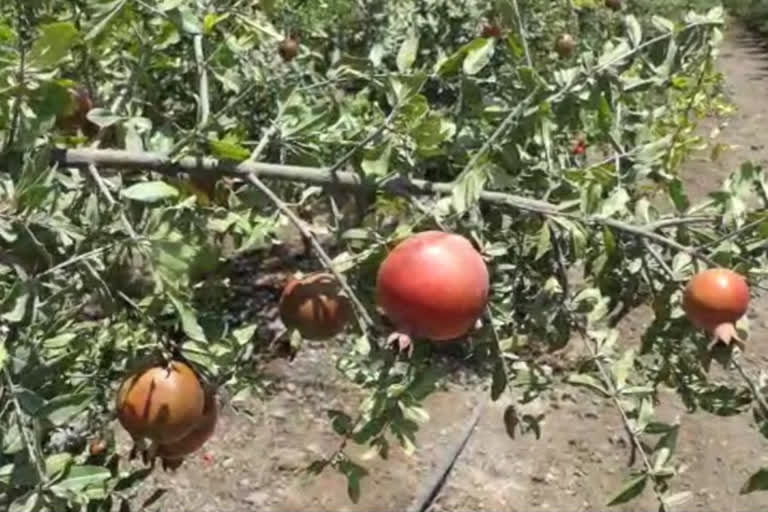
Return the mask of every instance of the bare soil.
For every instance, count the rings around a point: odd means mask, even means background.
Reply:
[[[278,382],[278,391],[266,400],[254,399],[245,404],[250,414],[224,409],[216,434],[203,451],[188,460],[176,473],[156,472],[145,492],[161,487],[168,493],[148,510],[214,512],[246,511],[293,512],[300,510],[346,512],[404,510],[426,484],[426,480],[457,441],[475,407],[488,393],[486,380],[463,372],[447,388],[428,398],[426,405],[432,420],[418,432],[418,452],[411,458],[395,447],[387,461],[376,459],[363,462],[371,474],[363,480],[361,501],[355,505],[348,499],[345,478],[331,470],[310,479],[300,473],[309,462],[336,449],[340,439],[332,432],[324,410],[336,407],[354,415],[360,395],[337,376],[328,346],[318,345],[304,349],[292,363],[278,359],[267,369]],[[501,418],[512,397],[502,399],[486,408],[476,429],[431,511],[605,511],[607,500],[618,491],[629,472],[630,445],[618,414],[611,404],[571,388],[562,388],[525,406],[526,412],[545,414],[540,440],[531,435],[510,439]],[[768,466],[768,442],[755,429],[750,413],[725,418],[704,412],[687,413],[675,394],[669,392],[658,409],[660,420],[672,421],[679,416],[682,426],[675,463],[680,473],[671,483],[675,492],[690,492],[673,511],[753,512],[768,507],[768,492],[742,496],[738,492],[749,475],[761,466]],[[734,146],[715,163],[704,153],[686,166],[685,179],[691,196],[696,199],[719,187],[724,177],[746,159],[765,164],[768,152],[764,145],[768,108],[768,62],[764,48],[736,25],[727,32],[718,66],[726,76],[728,97],[738,109],[718,136],[720,142]],[[768,363],[768,322],[764,315],[752,317],[751,345],[743,360],[753,376]],[[623,343],[637,343],[652,315],[641,307],[620,326]],[[614,511],[654,511],[659,508],[649,488],[640,498]],[[755,301],[752,312],[764,312],[768,297]]]

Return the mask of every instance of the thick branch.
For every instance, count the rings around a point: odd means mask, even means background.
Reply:
[[[331,172],[330,168],[294,166],[247,161],[239,163],[221,161],[208,157],[183,157],[174,162],[170,157],[157,153],[93,149],[85,148],[71,149],[53,148],[51,156],[52,161],[62,166],[86,168],[91,165],[114,168],[121,171],[130,170],[152,171],[170,175],[181,173],[204,174],[216,173],[249,180],[249,176],[254,175],[263,178],[300,182],[315,185],[330,185],[352,189],[369,189],[372,193],[377,188],[399,195],[452,194],[455,184],[448,182],[436,182],[398,177],[377,184],[354,172],[342,171]],[[602,217],[586,217],[566,211],[572,206],[568,203],[561,205],[501,192],[482,191],[479,196],[480,201],[496,204],[506,205],[523,211],[551,216],[564,216],[583,223],[600,224],[632,235],[644,237],[674,250],[688,253],[712,266],[714,261],[692,249],[654,231],[666,227],[685,224],[708,222],[710,218],[701,216],[663,220],[644,226],[640,226],[614,219]]]

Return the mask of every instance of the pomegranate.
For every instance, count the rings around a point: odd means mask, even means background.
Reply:
[[[214,433],[218,417],[218,408],[214,391],[210,389],[205,392],[205,403],[203,415],[199,422],[189,433],[179,440],[169,443],[163,444],[159,444],[156,449],[156,455],[162,459],[163,467],[167,469],[175,469],[179,467],[185,457],[200,449]]]
[[[605,0],[605,5],[610,9],[616,11],[620,10],[622,6],[622,0]]]
[[[205,400],[203,388],[195,372],[185,362],[173,361],[166,365],[153,365],[134,373],[124,380],[118,391],[116,401],[117,416],[120,423],[134,438],[148,438],[159,443],[169,443],[180,439],[188,434],[199,422],[203,415]]]
[[[576,41],[572,35],[565,33],[558,38],[556,42],[555,48],[558,54],[562,58],[566,58],[571,56],[573,52],[576,47]]]
[[[293,60],[298,54],[298,42],[293,36],[288,36],[279,43],[278,51],[281,57],[285,62],[289,62]]]
[[[86,116],[93,107],[93,102],[89,93],[84,87],[79,86],[69,91],[72,98],[71,106],[66,114],[59,115],[56,120],[56,126],[60,129],[66,132],[71,133],[77,132],[78,129],[82,129],[85,134],[92,137],[98,131],[98,127],[89,121]]]
[[[498,24],[492,23],[488,23],[483,26],[481,34],[483,38],[492,38],[499,39],[502,37],[502,33],[501,29]]]
[[[718,341],[726,344],[735,343],[743,349],[745,344],[737,335],[734,323],[746,313],[750,298],[749,288],[744,277],[734,271],[724,268],[712,268],[698,273],[690,280],[685,289],[683,300],[683,308],[689,321],[696,327],[707,331],[713,334],[713,339],[709,346],[710,350]]]
[[[101,455],[108,449],[108,444],[106,440],[102,438],[98,437],[90,440],[88,445],[89,447],[89,453],[92,457],[96,457]]]
[[[400,347],[412,351],[411,337],[421,337],[434,341],[444,341],[456,339],[466,334],[480,317],[487,303],[489,291],[489,272],[481,256],[467,239],[460,235],[438,231],[426,231],[411,236],[397,245],[383,261],[378,271],[376,285],[376,299],[378,304],[400,331],[390,336],[390,342],[396,341]]]
[[[304,338],[310,340],[319,340],[331,338],[342,331],[351,317],[352,309],[349,299],[340,293],[340,285],[333,275],[322,272],[317,272],[300,279],[292,279],[284,289],[279,302],[279,309],[282,321],[289,328],[297,329]]]

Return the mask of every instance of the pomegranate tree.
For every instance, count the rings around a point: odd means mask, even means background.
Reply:
[[[397,342],[400,348],[412,351],[411,337],[419,337],[434,341],[453,340],[466,334],[474,325],[481,315],[487,303],[489,292],[489,274],[484,260],[467,239],[460,235],[438,231],[426,231],[411,236],[396,246],[383,261],[378,271],[376,283],[376,299],[379,306],[399,330],[390,337],[390,342]]]
[[[698,273],[690,280],[684,292],[683,307],[687,317],[693,325],[712,334],[713,338],[709,348],[720,342],[727,344],[734,343],[744,350],[744,342],[738,337],[734,323],[746,313],[750,297],[749,289],[744,277],[734,271],[724,268],[712,268]]]

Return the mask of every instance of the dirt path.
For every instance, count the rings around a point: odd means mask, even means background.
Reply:
[[[175,474],[157,474],[154,481],[169,492],[152,510],[214,512],[252,511],[283,512],[302,510],[343,512],[404,510],[434,467],[441,462],[445,451],[454,443],[478,401],[488,392],[474,379],[431,396],[426,405],[433,419],[419,431],[417,456],[407,457],[396,447],[387,461],[365,461],[372,474],[363,481],[361,502],[354,506],[347,498],[345,479],[331,471],[306,481],[299,477],[300,470],[315,457],[334,450],[339,440],[331,431],[324,410],[332,406],[352,412],[358,401],[353,390],[338,382],[327,351],[309,350],[303,352],[291,366],[275,364],[275,374],[281,377],[282,390],[267,402],[252,402],[252,417],[225,411],[217,433],[208,447],[213,462],[206,462],[198,455]],[[616,410],[592,396],[565,387],[526,406],[528,412],[545,414],[541,440],[529,435],[510,440],[502,422],[503,410],[511,401],[503,399],[486,409],[470,442],[431,511],[604,511],[607,499],[620,489],[627,472],[629,447]],[[668,422],[680,415],[682,426],[675,463],[681,474],[672,480],[673,491],[690,493],[674,510],[732,512],[766,510],[768,494],[739,495],[738,490],[752,471],[768,464],[768,444],[754,428],[749,414],[724,418],[705,413],[686,414],[675,395],[669,392],[657,414]],[[691,162],[685,173],[692,197],[717,188],[722,179],[743,160],[768,161],[764,140],[768,110],[768,61],[763,50],[736,26],[727,33],[719,66],[726,76],[729,96],[738,109],[720,136],[723,142],[737,146],[715,164],[704,158]],[[639,311],[621,327],[624,340],[637,340],[649,319],[647,312]],[[747,357],[751,369],[768,366],[768,344],[755,343]],[[641,498],[614,511],[654,511],[658,508],[649,489]],[[753,319],[752,340],[768,339],[768,320]],[[762,299],[752,310],[764,310],[768,300]]]

